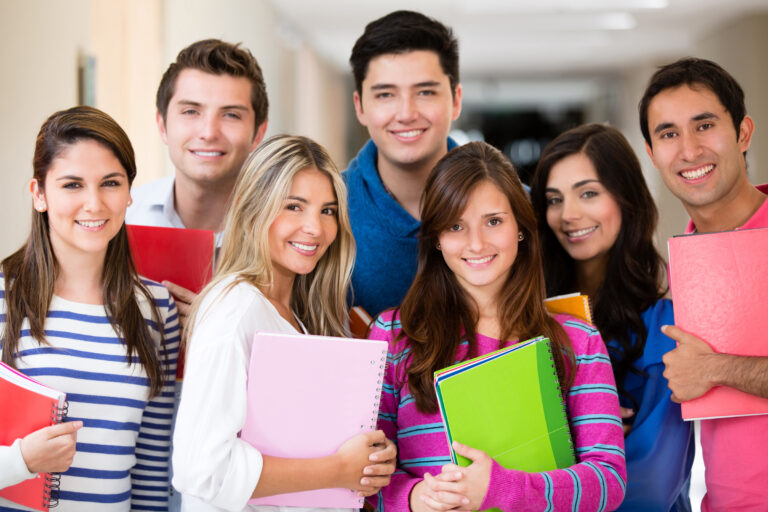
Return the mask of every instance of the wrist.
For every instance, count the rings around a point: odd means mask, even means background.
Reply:
[[[728,369],[732,363],[736,356],[728,355],[730,354],[712,353],[707,356],[705,367],[705,375],[709,383],[712,387],[717,386],[731,386]]]

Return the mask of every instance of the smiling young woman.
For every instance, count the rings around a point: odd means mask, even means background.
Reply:
[[[687,484],[693,457],[693,437],[691,425],[682,421],[679,403],[674,405],[663,371],[662,355],[674,347],[674,342],[660,332],[660,326],[673,323],[672,302],[663,298],[666,290],[663,285],[664,264],[653,243],[658,214],[642,174],[639,162],[627,141],[618,130],[604,125],[592,124],[575,128],[558,136],[543,152],[532,183],[531,198],[538,221],[544,256],[544,269],[548,295],[557,295],[578,291],[589,295],[592,301],[595,324],[607,342],[624,417],[627,472],[626,497],[619,510],[689,510]]]
[[[379,419],[380,428],[389,436],[399,438],[398,470],[381,493],[384,510],[527,510],[563,510],[580,501],[580,510],[613,510],[622,500],[625,475],[622,437],[613,377],[600,335],[593,327],[561,314],[552,318],[546,311],[540,249],[533,211],[512,165],[499,151],[484,143],[473,142],[452,150],[437,163],[427,181],[422,203],[418,272],[401,306],[378,316],[369,337],[388,341],[390,345]],[[566,392],[567,412],[572,423],[578,463],[568,468],[534,474],[502,467],[486,454],[469,446],[454,445],[456,452],[474,461],[464,469],[451,464],[450,452],[434,389],[434,371],[541,334],[551,339],[553,357],[562,388]],[[591,388],[598,390],[592,393],[579,392]]]
[[[152,507],[166,507],[168,495],[168,465],[175,368],[179,337],[176,308],[166,288],[137,276],[129,251],[124,218],[136,169],[133,151],[127,136],[111,117],[91,107],[77,107],[53,114],[41,127],[35,148],[31,189],[34,207],[31,233],[23,247],[1,262],[2,360],[25,374],[67,394],[70,421],[62,426],[39,430],[9,447],[0,447],[0,485],[11,485],[41,472],[62,471],[57,511],[122,511]],[[0,498],[0,510],[22,509]]]

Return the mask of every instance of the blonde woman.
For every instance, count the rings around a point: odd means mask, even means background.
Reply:
[[[370,495],[388,483],[394,469],[395,447],[381,432],[361,434],[347,441],[334,455],[313,459],[284,459],[263,455],[237,436],[245,421],[247,372],[252,335],[258,331],[346,336],[346,295],[354,260],[355,247],[348,219],[346,193],[339,172],[324,149],[310,139],[280,135],[265,141],[246,161],[237,183],[227,217],[216,275],[194,303],[188,333],[187,369],[174,437],[174,486],[183,493],[183,510],[276,510],[271,507],[247,506],[248,498],[322,488],[345,487]]]

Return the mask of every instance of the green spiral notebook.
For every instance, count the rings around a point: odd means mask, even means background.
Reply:
[[[454,440],[485,452],[505,468],[536,472],[568,467],[575,464],[573,445],[564,404],[548,338],[538,337],[435,372],[435,385],[440,409],[450,447]],[[451,451],[453,462],[464,467],[472,462]]]

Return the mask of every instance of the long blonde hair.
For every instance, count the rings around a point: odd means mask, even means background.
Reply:
[[[327,175],[331,181],[338,204],[337,216],[338,230],[336,238],[311,273],[296,276],[291,295],[291,308],[311,334],[342,336],[348,335],[346,297],[355,257],[355,244],[349,221],[346,191],[340,172],[324,148],[310,139],[300,136],[276,135],[263,142],[245,162],[235,185],[232,202],[226,216],[226,223],[214,277],[193,303],[189,324],[185,332],[185,339],[189,339],[202,300],[219,282],[234,276],[233,282],[220,293],[225,293],[237,283],[246,282],[263,290],[273,284],[273,268],[270,256],[268,237],[269,228],[280,211],[296,174],[308,168],[315,168]]]

